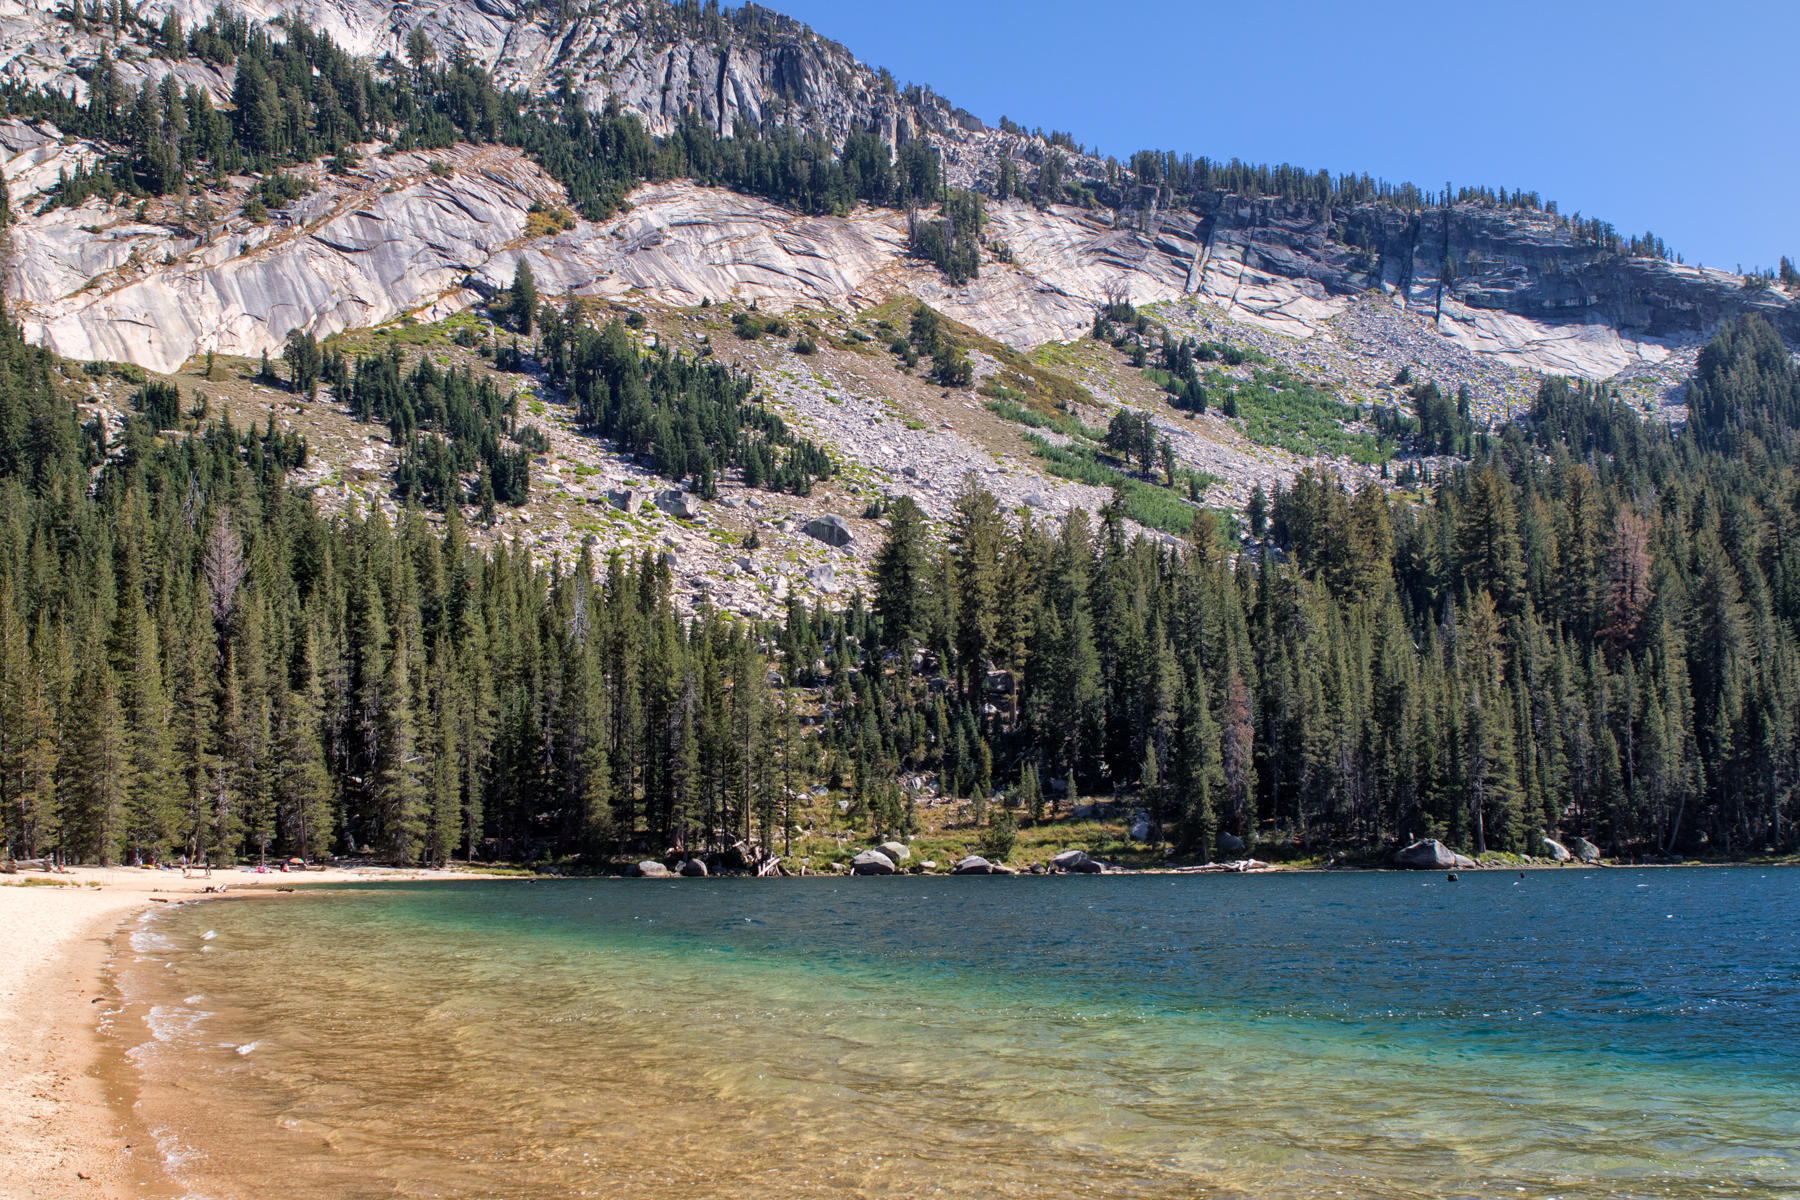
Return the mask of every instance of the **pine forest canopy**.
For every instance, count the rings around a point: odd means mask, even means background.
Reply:
[[[932,772],[988,824],[1042,818],[1058,785],[1133,793],[1170,843],[1202,856],[1220,831],[1318,846],[1382,846],[1429,833],[1478,850],[1535,851],[1540,831],[1579,833],[1622,853],[1739,855],[1794,848],[1800,757],[1800,373],[1770,328],[1748,317],[1702,354],[1683,430],[1645,423],[1605,387],[1547,380],[1529,417],[1503,427],[1481,460],[1445,473],[1421,504],[1312,469],[1267,504],[1268,542],[1231,557],[1201,521],[1179,547],[1129,532],[1119,504],[1054,525],[1013,518],[971,480],[940,537],[906,499],[893,505],[872,596],[835,613],[792,599],[780,622],[675,613],[667,568],[652,558],[539,562],[513,546],[474,551],[453,504],[435,533],[417,509],[326,519],[286,478],[308,451],[292,434],[219,421],[181,438],[134,413],[116,436],[64,399],[65,364],[0,328],[0,815],[9,852],[107,859],[364,851],[406,863],[473,854],[602,862],[612,853],[781,840],[800,790],[824,783],[870,833],[904,833],[915,819],[903,772]],[[602,333],[564,369],[587,384],[590,421],[619,420],[638,376]],[[744,386],[723,377],[722,414]],[[644,376],[691,370],[665,358]],[[147,387],[146,413],[172,403]]]

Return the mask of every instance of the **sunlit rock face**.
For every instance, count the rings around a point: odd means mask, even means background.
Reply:
[[[460,307],[508,283],[520,257],[528,258],[545,294],[636,295],[669,305],[740,297],[767,304],[853,307],[905,291],[1017,348],[1080,336],[1098,300],[1122,294],[1139,304],[1189,297],[1276,332],[1309,339],[1360,298],[1375,294],[1426,318],[1457,348],[1530,370],[1604,378],[1694,344],[1742,311],[1763,312],[1791,341],[1800,342],[1800,304],[1780,289],[1747,287],[1738,275],[1602,253],[1547,215],[1463,205],[1414,212],[1383,204],[1325,205],[1216,193],[1187,208],[1170,208],[1157,188],[1117,188],[1101,160],[1068,154],[1068,172],[1103,203],[1093,208],[989,202],[988,242],[1004,244],[1012,261],[986,261],[979,278],[957,287],[907,256],[903,216],[867,208],[841,218],[800,216],[754,198],[680,183],[639,188],[626,215],[526,241],[529,206],[563,201],[562,189],[514,151],[490,146],[432,154],[453,170],[434,174],[425,155],[365,156],[347,177],[303,168],[318,189],[260,226],[237,211],[255,181],[242,179],[211,197],[207,220],[171,200],[137,209],[91,203],[40,214],[43,193],[100,152],[46,125],[0,121],[0,157],[15,213],[3,290],[29,336],[75,358],[126,360],[167,372],[197,352],[275,353],[293,328],[321,334]],[[665,135],[691,112],[717,132],[786,122],[835,140],[869,130],[895,146],[923,137],[938,148],[952,184],[991,185],[1006,158],[1028,179],[1052,149],[1038,137],[995,130],[926,89],[904,88],[798,23],[772,14],[738,26],[685,26],[656,4],[608,2],[568,21],[516,0],[467,0],[432,6],[357,0],[234,0],[227,7],[266,22],[292,13],[366,58],[402,57],[409,32],[422,27],[440,54],[464,53],[504,85],[542,94],[563,82],[597,110],[613,99]],[[72,30],[47,0],[0,0],[0,80],[86,94],[83,74],[100,56],[102,35]],[[233,68],[152,58],[129,48],[113,55],[127,86],[171,72],[229,104]],[[154,24],[172,7],[190,29],[211,15],[212,0],[150,0],[141,11]]]

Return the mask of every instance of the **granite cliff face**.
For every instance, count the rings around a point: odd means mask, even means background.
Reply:
[[[991,206],[990,240],[1005,243],[1014,262],[986,262],[979,279],[957,289],[907,258],[900,216],[863,210],[846,218],[801,218],[740,195],[681,186],[640,189],[626,218],[525,243],[525,211],[533,201],[556,201],[559,188],[511,150],[457,150],[452,176],[429,175],[418,155],[378,161],[346,180],[329,179],[272,227],[227,220],[215,231],[187,229],[172,205],[152,205],[142,218],[95,203],[38,215],[32,197],[95,152],[48,127],[12,122],[0,129],[7,183],[22,222],[13,229],[4,292],[30,334],[75,357],[124,359],[164,370],[207,348],[242,354],[276,349],[292,327],[323,333],[463,303],[505,282],[519,256],[527,254],[549,292],[641,293],[672,305],[739,296],[773,303],[854,306],[904,289],[1017,347],[1079,336],[1097,299],[1122,289],[1139,303],[1188,296],[1273,331],[1307,339],[1363,296],[1387,295],[1466,351],[1535,370],[1606,377],[1696,343],[1739,312],[1759,311],[1800,344],[1800,301],[1778,289],[1749,289],[1737,275],[1603,253],[1548,216],[1463,205],[1414,213],[1383,204],[1329,206],[1215,193],[1190,208],[1171,208],[1156,190],[1112,187],[1104,162],[1067,154],[1068,170],[1110,208]],[[986,185],[1008,157],[1029,177],[1053,150],[1039,138],[992,129],[923,88],[903,87],[797,23],[763,9],[731,22],[637,0],[611,0],[567,20],[520,0],[468,0],[434,7],[360,0],[237,0],[228,7],[266,22],[294,12],[360,56],[399,56],[412,29],[423,28],[443,55],[465,53],[505,85],[541,94],[566,78],[595,109],[615,98],[660,135],[693,110],[718,131],[788,122],[836,139],[871,130],[895,145],[925,137],[939,149],[952,183]],[[81,91],[102,41],[55,18],[49,0],[0,0],[0,80]],[[229,103],[232,69],[156,59],[115,48],[126,83],[172,71]],[[141,12],[153,24],[172,7],[190,27],[205,22],[212,0],[148,0]],[[254,182],[239,180],[216,198],[225,212]]]
[[[1778,289],[1746,287],[1744,279],[1731,273],[1609,253],[1579,241],[1552,216],[1465,204],[1410,213],[1385,205],[1326,206],[1219,194],[1197,214],[1196,239],[1202,244],[1187,289],[1274,328],[1304,336],[1353,298],[1376,290],[1436,322],[1441,332],[1470,348],[1532,369],[1606,378],[1635,360],[1658,360],[1670,345],[1691,345],[1744,311],[1760,312],[1793,342],[1800,343],[1800,302]]]

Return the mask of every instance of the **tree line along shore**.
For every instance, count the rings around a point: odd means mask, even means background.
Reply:
[[[666,850],[792,852],[797,829],[840,828],[867,842],[926,831],[945,804],[992,849],[1063,816],[1085,796],[1122,797],[1148,824],[1148,841],[1179,860],[1203,862],[1227,835],[1248,844],[1377,853],[1429,836],[1474,853],[1541,854],[1544,835],[1587,838],[1613,856],[1738,858],[1795,849],[1795,782],[1800,775],[1800,488],[1795,471],[1800,375],[1774,330],[1752,317],[1724,330],[1701,354],[1683,427],[1646,423],[1605,386],[1546,380],[1530,413],[1480,439],[1474,459],[1413,493],[1347,488],[1321,468],[1251,507],[1245,544],[1203,519],[1180,541],[1135,530],[1118,503],[1052,523],[1008,512],[972,481],[939,529],[904,498],[891,503],[872,594],[833,611],[791,598],[783,620],[677,614],[667,567],[652,557],[541,561],[519,547],[472,550],[456,503],[435,529],[417,509],[325,519],[286,474],[305,459],[304,441],[273,426],[197,420],[183,437],[136,415],[115,431],[77,416],[78,370],[0,330],[0,817],[10,854],[106,862],[372,853],[397,864],[489,857],[577,865]],[[647,428],[679,428],[700,395],[643,381],[684,377],[662,352],[620,361],[593,382],[597,409],[618,389],[649,407]],[[730,436],[754,442],[770,432],[745,424]],[[426,379],[412,401],[442,404]]]

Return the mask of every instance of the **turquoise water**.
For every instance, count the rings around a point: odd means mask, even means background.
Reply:
[[[1460,883],[1403,874],[804,880],[559,881],[386,885],[174,910],[147,921],[122,980],[136,1003],[141,1114],[181,1186],[198,1195],[374,1196],[785,1195],[1432,1196],[1800,1196],[1800,872],[1747,870],[1467,872]]]

